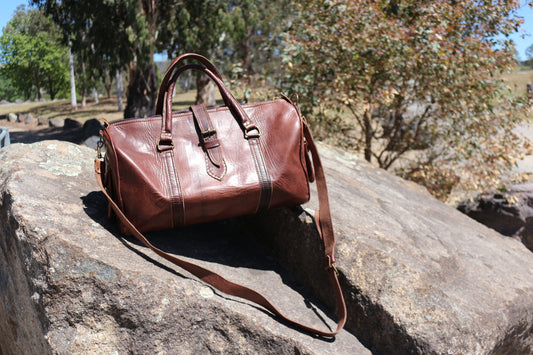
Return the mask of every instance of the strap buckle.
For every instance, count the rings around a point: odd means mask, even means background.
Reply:
[[[215,129],[209,129],[206,131],[202,131],[201,134],[202,138],[205,138],[216,134],[217,133]]]
[[[261,132],[259,128],[256,126],[249,126],[251,127],[247,127],[244,132],[244,137],[247,139],[255,138],[259,138],[261,136]],[[254,130],[255,132],[255,133],[253,132]]]
[[[99,136],[100,136],[99,140],[97,143],[96,151],[97,159],[98,160],[103,161],[103,156],[102,149],[104,145],[103,136],[103,134],[101,130]]]
[[[166,141],[167,140],[162,141],[160,138],[157,143],[157,150],[160,152],[174,148],[174,143],[172,140]],[[167,143],[169,142],[170,144]]]

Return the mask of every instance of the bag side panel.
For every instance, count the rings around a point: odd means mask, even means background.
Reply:
[[[157,149],[157,145],[160,129],[160,119],[150,119],[117,121],[107,128],[107,133],[112,142],[116,161],[113,165],[117,168],[116,181],[117,201],[122,210],[134,225],[142,232],[171,228],[172,222],[169,210],[168,185],[164,171],[164,164]]]
[[[272,197],[270,208],[298,205],[308,201],[310,196],[309,183],[305,161],[305,151],[303,133],[303,123],[296,107],[284,100],[275,100],[259,106],[250,113],[250,117],[259,127],[262,133],[260,139],[262,150],[266,160],[273,187]]]

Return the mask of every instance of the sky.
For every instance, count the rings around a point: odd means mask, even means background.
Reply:
[[[527,59],[525,51],[528,47],[533,44],[533,9],[526,5],[526,1],[522,1],[523,4],[518,11],[518,15],[524,18],[524,22],[521,27],[518,33],[514,34],[512,38],[515,42],[519,57],[518,60],[523,60]],[[23,4],[27,5],[28,1],[22,0],[0,0],[0,28],[3,29],[12,16],[15,10],[18,6]]]

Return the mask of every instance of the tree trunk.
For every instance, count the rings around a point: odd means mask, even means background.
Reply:
[[[111,98],[111,94],[112,80],[111,74],[109,69],[106,69],[106,71],[103,77],[102,76],[102,80],[106,93],[108,99]]]
[[[74,57],[71,50],[71,44],[69,43],[68,55],[69,57],[69,64],[70,82],[70,86],[71,104],[72,108],[76,109],[77,107],[76,90],[75,82],[74,61]]]
[[[142,69],[139,64],[134,62],[130,66],[130,80],[127,91],[127,104],[124,113],[124,118],[129,118],[148,117],[154,115],[158,91],[156,69],[154,64],[151,60]]]
[[[35,79],[35,83],[37,94],[37,100],[40,101],[41,97],[41,91],[40,89],[41,85],[38,74],[37,76],[36,74]]]
[[[364,121],[364,133],[365,141],[364,156],[366,161],[371,162],[372,154],[372,142],[373,134],[371,124],[371,109],[370,107],[365,110],[363,119]]]
[[[54,100],[56,95],[58,91],[56,87],[54,87],[53,82],[52,80],[49,80],[48,88],[48,92],[51,100]]]
[[[82,73],[82,83],[81,81],[82,86],[81,90],[82,98],[82,102],[81,106],[84,107],[86,106],[86,73],[85,62],[83,62],[81,63]]]
[[[124,111],[123,104],[123,90],[122,75],[118,69],[116,71],[116,83],[117,95],[118,109],[119,113]]]
[[[198,73],[196,82],[197,90],[196,104],[204,104],[207,106],[214,106],[216,105],[214,84],[212,80],[206,75],[202,73]]]
[[[95,87],[93,87],[92,90],[93,98],[96,104],[100,103],[99,102],[98,93]]]

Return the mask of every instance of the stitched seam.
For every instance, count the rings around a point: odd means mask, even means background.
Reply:
[[[164,161],[166,167],[165,172],[166,179],[167,195],[170,201],[171,223],[172,228],[175,228],[174,217],[174,208],[172,198],[172,190],[170,180],[170,175],[169,168],[170,170],[168,159],[168,152],[164,152],[163,157],[164,157],[163,161]]]
[[[268,172],[263,169],[265,161],[260,161],[261,157],[257,155],[261,153],[258,139],[250,139],[249,142],[251,149],[259,180],[260,190],[260,196],[258,204],[256,211],[257,212],[265,208],[264,204],[268,199],[268,195],[271,184],[269,176],[267,176]],[[265,192],[267,193],[265,196]]]
[[[307,182],[307,193],[310,197],[309,176],[309,172],[305,155],[309,154],[308,153],[305,148],[305,135],[304,131],[305,127],[304,126],[305,124],[300,112],[296,105],[292,104],[291,105],[295,110],[297,114],[300,128],[299,149],[300,149],[299,156],[300,154],[299,160],[301,167]],[[310,160],[311,167],[314,172],[314,168],[312,164]],[[309,145],[309,141],[307,144]]]
[[[126,120],[122,120],[108,123],[114,127],[119,126],[131,124],[135,122],[144,121],[161,120],[161,114],[156,116],[141,118],[131,118]],[[259,102],[241,105],[245,108],[254,108],[263,106],[268,105],[275,101],[280,101],[287,102],[283,99],[276,99],[272,101]],[[182,111],[174,112],[172,114],[172,118],[187,117],[192,113],[186,109]],[[229,110],[229,107],[225,106],[220,106],[218,107],[211,108],[207,111],[212,111],[216,112],[220,111]]]
[[[173,179],[175,186],[173,186],[175,189],[172,199],[172,205],[178,209],[177,214],[177,218],[179,218],[178,225],[185,225],[185,210],[184,199],[182,194],[181,187],[178,174],[175,165],[173,153],[168,156],[170,156],[170,162],[173,169],[168,172],[172,172],[175,179]]]
[[[273,189],[272,179],[271,179],[265,157],[259,140],[258,143],[258,147],[259,153],[261,156],[262,161],[262,165],[264,170],[266,180],[264,181],[268,184],[267,188],[268,192],[266,196],[266,199],[264,208],[267,209],[270,205],[272,197]]]
[[[257,161],[256,154],[253,141],[251,139],[249,142],[250,149],[252,154],[252,156],[256,170],[258,177],[260,189],[260,193],[257,206],[255,212],[257,213],[259,210],[261,206],[261,198],[263,193],[261,183],[262,185],[262,178],[260,175],[260,169]]]
[[[206,168],[208,175],[216,179],[217,180],[221,181],[222,179],[225,175],[227,171],[227,169],[225,161],[222,158],[222,164],[224,168],[222,173],[220,176],[216,175],[216,173],[211,170],[211,163],[209,158],[207,155],[207,151],[204,155],[204,157],[206,164]]]
[[[167,184],[169,191],[169,198],[171,206],[171,212],[172,228],[176,227],[184,223],[184,203],[179,180],[176,169],[175,168],[174,159],[172,151],[165,152],[165,162],[167,167],[166,172],[167,180]],[[181,220],[177,220],[181,218],[182,216]]]

